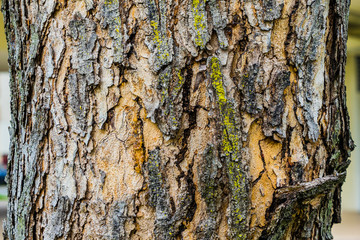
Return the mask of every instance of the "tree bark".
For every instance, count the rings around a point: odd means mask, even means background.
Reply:
[[[332,239],[331,226],[340,221],[340,194],[353,145],[349,131],[349,122],[345,101],[344,71],[346,48],[349,0],[232,0],[226,1],[204,0],[80,0],[76,1],[52,0],[4,0],[3,7],[9,50],[11,98],[11,142],[7,181],[9,198],[5,235],[7,239],[274,239]]]

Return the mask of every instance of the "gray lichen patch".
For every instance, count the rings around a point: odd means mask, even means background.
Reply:
[[[85,77],[86,76],[80,75],[77,78],[77,74],[71,74],[68,76],[69,102],[71,108],[75,114],[77,121],[77,125],[79,128],[79,130],[76,130],[84,133],[85,130],[87,125],[86,117],[89,110],[89,101],[88,86]]]
[[[206,45],[210,39],[210,36],[208,28],[207,17],[206,4],[206,0],[193,0],[189,1],[189,19],[190,31],[192,36],[192,40],[195,45],[201,49],[204,49]]]
[[[243,107],[245,111],[251,114],[257,114],[259,113],[261,109],[257,100],[257,93],[256,89],[257,83],[257,79],[259,76],[260,67],[258,64],[254,64],[249,66],[247,71],[242,76],[241,82],[239,84],[240,91],[242,95],[243,99],[242,101],[244,102]]]
[[[203,159],[204,163],[203,163],[201,172],[200,177],[200,192],[203,199],[204,197],[210,215],[216,214],[219,208],[219,203],[221,200],[221,190],[219,184],[220,183],[217,178],[219,169],[221,169],[222,165],[216,155],[215,148],[211,145],[207,145],[207,146],[203,154]]]
[[[199,188],[200,193],[206,204],[207,217],[205,221],[201,223],[201,225],[197,227],[197,236],[201,239],[215,239],[218,237],[217,230],[219,226],[219,220],[218,216],[223,202],[224,194],[222,187],[225,185],[219,177],[219,174],[221,177],[221,171],[222,165],[217,157],[217,153],[212,145],[208,144],[203,154],[203,162],[199,171],[200,175]]]
[[[207,0],[210,10],[213,23],[213,26],[217,34],[220,48],[225,49],[229,46],[228,42],[224,29],[225,29],[227,25],[227,20],[225,15],[224,17],[224,12],[221,11],[219,7],[219,1],[213,0]]]
[[[165,183],[163,180],[162,170],[162,166],[160,154],[160,150],[157,148],[147,153],[149,154],[148,161],[146,165],[148,176],[148,185],[150,193],[149,205],[155,208],[156,212],[155,221],[155,231],[156,239],[171,239],[171,230],[170,226],[171,212],[169,198]],[[166,229],[167,227],[167,231],[163,231]]]
[[[70,21],[69,26],[70,31],[69,33],[73,40],[74,54],[71,59],[72,68],[77,70],[77,73],[84,76],[86,81],[88,85],[95,84],[94,69],[93,63],[95,59],[93,52],[97,38],[95,31],[96,26],[94,22],[88,19],[82,18],[81,15],[76,13],[73,20]]]
[[[262,1],[262,8],[263,20],[266,21],[272,21],[277,19],[281,17],[281,12],[283,8],[284,4],[284,0],[266,0]],[[259,13],[261,14],[260,11]]]
[[[146,164],[146,171],[150,196],[149,201],[150,206],[155,207],[155,222],[154,239],[168,240],[173,239],[178,239],[185,226],[184,220],[192,220],[196,208],[195,197],[195,188],[191,178],[192,174],[191,172],[185,173],[181,181],[182,182],[177,196],[178,200],[176,203],[173,202],[168,189],[170,185],[163,180],[167,177],[163,172],[164,167],[161,161],[160,150],[161,149],[157,148],[148,152],[148,161]]]
[[[79,13],[75,13],[74,17],[69,24],[69,34],[73,41],[73,54],[71,58],[71,67],[77,72],[71,73],[68,77],[69,101],[72,109],[75,114],[77,121],[76,127],[73,129],[82,136],[85,136],[87,125],[86,117],[89,110],[89,91],[95,83],[95,68],[94,64],[97,54],[93,54],[97,40],[97,36],[95,32],[96,24],[91,20],[83,18]]]
[[[160,130],[167,136],[171,137],[175,137],[180,127],[181,123],[181,119],[183,111],[182,102],[182,93],[183,85],[185,80],[182,75],[181,70],[173,70],[172,66],[167,66],[159,75],[158,85],[157,88],[159,92],[160,96],[160,104],[159,108],[155,111],[155,117],[156,121],[159,125]],[[175,73],[172,72],[175,71]]]
[[[159,5],[156,4],[155,0],[146,0],[146,4],[148,12],[148,18],[152,31],[152,39],[148,46],[151,52],[151,56],[149,60],[150,64],[155,72],[157,72],[163,67],[169,64],[173,61],[173,39],[170,32],[168,31],[167,20],[167,14],[169,5],[166,0],[159,0]]]
[[[112,40],[113,60],[116,63],[122,63],[124,56],[124,39],[123,32],[125,31],[122,26],[122,22],[121,18],[119,0],[104,0],[102,7],[102,11],[101,11],[103,19],[102,27],[104,28],[108,27],[108,33]]]
[[[127,207],[126,202],[122,201],[118,201],[114,203],[113,203],[111,211],[112,213],[112,228],[111,239],[118,240],[126,238],[125,223],[127,219]]]

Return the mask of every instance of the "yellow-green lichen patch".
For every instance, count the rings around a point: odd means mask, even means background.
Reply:
[[[152,66],[154,71],[157,72],[164,66],[168,65],[172,62],[172,58],[173,52],[172,48],[173,42],[172,37],[169,37],[170,33],[167,29],[167,16],[166,14],[168,5],[165,0],[160,0],[158,6],[154,0],[147,0],[148,17],[152,31],[152,43],[150,47],[151,53],[150,63]]]
[[[153,30],[153,40],[155,44],[157,47],[157,57],[160,62],[168,62],[168,60],[170,56],[169,51],[167,51],[167,42],[163,35],[159,30],[158,22],[154,21],[151,21],[151,25]]]
[[[241,146],[239,125],[236,121],[236,111],[233,102],[226,97],[226,92],[223,83],[223,76],[221,72],[221,68],[219,58],[213,57],[209,60],[210,76],[211,82],[214,89],[219,109],[221,121],[222,135],[221,151],[227,165],[228,178],[229,178],[231,190],[230,209],[230,229],[229,233],[232,239],[246,239],[247,225],[247,220],[249,201],[246,176],[244,168],[241,162],[240,144]]]
[[[206,5],[206,0],[193,0],[190,7],[190,12],[191,14],[190,19],[191,25],[194,44],[202,49],[204,49],[206,45],[210,38],[208,31],[207,16],[205,7]]]
[[[174,88],[174,90],[176,93],[177,94],[179,93],[182,88],[182,87],[184,83],[184,77],[183,77],[180,69],[176,69],[177,76],[178,80]]]

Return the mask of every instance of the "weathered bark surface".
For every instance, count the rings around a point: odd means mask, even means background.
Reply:
[[[345,103],[344,68],[346,52],[348,0],[232,0],[226,1],[204,0],[80,0],[76,1],[54,0],[5,0],[3,5],[9,46],[12,102],[11,143],[8,180],[10,201],[5,236],[11,239],[331,239],[331,225],[340,221],[340,194],[349,161],[348,157],[353,145],[349,132],[348,116]]]

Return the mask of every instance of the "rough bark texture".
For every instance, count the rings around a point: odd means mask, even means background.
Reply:
[[[347,23],[349,0],[231,0],[227,1],[205,0],[40,0],[4,0],[3,7],[9,46],[12,102],[11,152],[8,170],[9,208],[5,234],[8,239],[277,239],[331,239],[331,225],[340,221],[340,194],[353,145],[349,132],[348,114],[345,103],[344,68],[346,56]]]

